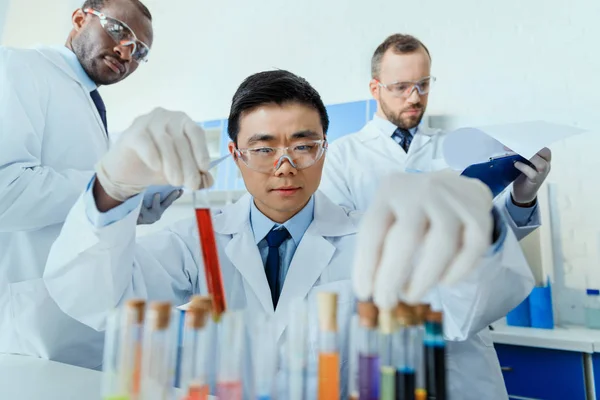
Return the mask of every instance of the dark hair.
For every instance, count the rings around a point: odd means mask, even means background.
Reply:
[[[314,108],[319,113],[323,131],[326,135],[329,125],[329,120],[325,106],[319,94],[305,79],[285,70],[273,70],[254,74],[245,79],[239,87],[233,97],[228,122],[228,133],[231,140],[237,144],[237,138],[240,128],[240,120],[243,114],[265,104],[273,104],[282,105],[288,103],[297,103]]]
[[[385,39],[376,49],[372,57],[371,64],[371,70],[372,78],[376,78],[379,76],[381,67],[381,62],[385,53],[390,49],[396,54],[408,54],[416,52],[421,48],[425,50],[431,60],[431,56],[426,46],[419,40],[413,36],[402,34],[394,34]]]
[[[86,0],[82,6],[81,9],[91,8],[99,11],[108,4],[112,0]],[[134,3],[143,14],[146,17],[152,22],[152,16],[149,10],[141,1],[137,0],[129,0]]]

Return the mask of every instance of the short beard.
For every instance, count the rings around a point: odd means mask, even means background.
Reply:
[[[425,109],[420,103],[413,106],[412,108],[416,108],[421,110],[420,114],[415,119],[411,118],[411,119],[407,121],[402,119],[401,114],[405,109],[397,113],[392,112],[383,101],[380,101],[381,109],[387,120],[396,126],[400,128],[409,130],[417,127],[420,123],[423,117]]]

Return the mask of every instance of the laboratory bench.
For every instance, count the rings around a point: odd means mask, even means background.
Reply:
[[[552,330],[517,327],[497,323],[493,325],[492,336],[510,399],[519,400],[586,400],[600,399],[600,331],[577,326],[556,327]]]

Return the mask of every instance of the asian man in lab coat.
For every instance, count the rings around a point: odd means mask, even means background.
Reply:
[[[348,321],[354,308],[353,286],[358,299],[373,298],[381,308],[393,308],[400,295],[411,301],[426,300],[445,311],[447,338],[459,346],[449,345],[450,387],[453,399],[506,399],[506,392],[489,382],[502,377],[488,331],[479,331],[523,300],[534,284],[515,237],[493,206],[490,191],[479,181],[443,173],[392,176],[374,201],[378,204],[368,213],[361,229],[362,238],[356,239],[360,214],[337,206],[318,190],[327,146],[328,115],[319,95],[305,80],[287,71],[268,71],[249,76],[233,96],[228,126],[229,149],[242,175],[249,193],[237,202],[212,214],[228,307],[275,318],[278,343],[284,346],[289,304],[298,298],[313,299],[319,290],[335,291],[339,294],[338,313],[343,364],[342,376],[346,378]],[[44,277],[50,295],[68,315],[98,330],[104,330],[107,312],[133,297],[168,300],[177,305],[186,303],[193,294],[207,293],[195,218],[179,221],[167,230],[136,239],[136,216],[145,186],[167,184],[195,189],[213,184],[208,169],[209,159],[204,132],[184,114],[158,109],[136,120],[98,164],[97,173],[71,211],[61,232],[50,253]],[[309,331],[309,393],[314,393],[317,339],[317,312],[310,313]],[[411,261],[419,248],[423,255],[414,267]],[[352,284],[352,263],[356,265]],[[409,195],[398,196],[405,189]]]
[[[101,364],[102,336],[62,313],[49,297],[42,280],[43,270],[50,247],[58,235],[68,212],[93,174],[94,165],[109,148],[106,109],[98,91],[99,86],[115,84],[127,78],[146,60],[153,38],[151,15],[147,8],[137,0],[90,0],[72,14],[72,29],[64,46],[29,49],[0,48],[0,352],[31,355],[94,368]],[[175,192],[162,206],[142,209],[138,222],[150,223],[158,219],[164,208],[180,194]]]
[[[443,142],[446,133],[437,129],[428,128],[421,123],[435,79],[431,74],[431,56],[425,45],[413,36],[396,34],[389,37],[377,47],[372,57],[370,91],[377,104],[377,110],[373,119],[361,131],[341,138],[331,143],[325,168],[321,188],[335,203],[354,209],[365,210],[371,202],[374,190],[385,175],[395,171],[422,172],[441,170],[448,167],[443,156]],[[495,200],[519,240],[538,227],[541,221],[536,200],[537,192],[550,171],[551,153],[546,147],[530,160],[536,169],[519,162],[514,165],[523,173],[508,190]]]

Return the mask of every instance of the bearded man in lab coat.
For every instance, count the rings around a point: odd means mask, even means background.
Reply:
[[[341,138],[331,143],[323,177],[321,189],[331,200],[350,209],[365,210],[371,203],[374,191],[383,177],[392,172],[424,172],[441,170],[448,167],[443,156],[443,142],[446,134],[438,129],[430,129],[421,123],[435,79],[431,74],[431,56],[425,45],[413,36],[394,33],[378,46],[372,57],[370,91],[377,102],[377,110],[373,119],[359,132]],[[536,199],[538,190],[550,171],[551,153],[546,147],[530,160],[536,169],[519,162],[514,165],[522,172],[510,189],[494,200],[519,240],[540,226],[540,215]]]
[[[491,193],[480,181],[443,173],[421,174],[398,174],[391,176],[375,199],[375,206],[365,215],[358,239],[360,213],[336,205],[318,190],[327,148],[328,115],[319,94],[303,79],[287,71],[268,71],[249,76],[234,94],[228,124],[229,150],[240,171],[249,193],[232,205],[214,211],[213,222],[228,308],[246,310],[251,316],[273,318],[276,328],[276,344],[285,345],[290,305],[297,299],[307,298],[310,305],[319,291],[338,292],[338,319],[341,356],[342,393],[347,389],[348,343],[349,321],[354,309],[354,293],[361,301],[372,298],[381,309],[394,308],[400,296],[411,302],[423,300],[444,311],[446,338],[461,346],[448,346],[451,365],[470,372],[481,368],[501,378],[499,365],[487,331],[479,331],[525,299],[534,282],[515,237],[493,205]],[[61,233],[50,252],[44,278],[50,294],[65,313],[97,330],[105,330],[107,313],[132,298],[169,300],[176,305],[187,303],[193,294],[208,294],[196,222],[192,216],[163,231],[136,239],[135,221],[146,186],[167,184],[197,189],[213,183],[208,168],[210,160],[204,133],[186,114],[159,109],[137,119],[99,163],[86,191],[71,210]],[[480,381],[451,367],[448,379],[452,400],[505,399],[487,380]],[[317,311],[309,311],[308,398],[315,398],[318,333]],[[279,398],[287,398],[284,380],[279,380]],[[423,255],[413,265],[416,251]],[[406,190],[411,194],[402,196],[397,192]]]
[[[93,368],[101,365],[102,335],[65,315],[49,297],[42,280],[43,271],[50,247],[58,235],[67,214],[93,174],[94,165],[109,148],[106,109],[98,91],[99,86],[115,84],[130,76],[147,58],[153,40],[152,17],[147,8],[137,0],[88,0],[72,16],[73,27],[65,46],[28,49],[0,48],[0,352],[30,355]],[[161,205],[141,210],[138,223],[152,223],[180,193],[176,192]]]

